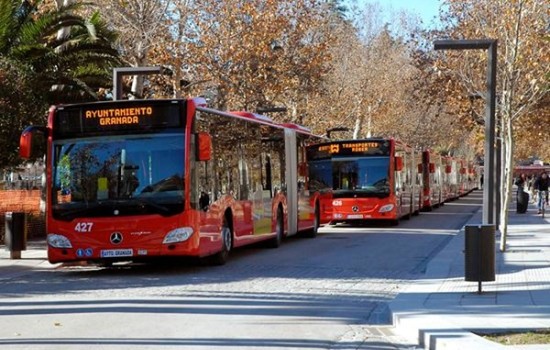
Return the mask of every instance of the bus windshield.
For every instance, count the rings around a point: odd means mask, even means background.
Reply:
[[[54,142],[52,205],[54,218],[65,220],[71,220],[77,217],[159,214],[166,216],[173,215],[183,210],[184,170],[184,136],[180,134],[171,134],[164,133],[159,134],[111,136],[82,139],[68,139]]]
[[[390,162],[390,157],[335,157],[335,158],[318,161],[310,162],[310,183],[317,184],[319,188],[328,187],[332,187],[334,197],[345,196],[352,194],[363,197],[384,197],[390,194],[389,166]]]

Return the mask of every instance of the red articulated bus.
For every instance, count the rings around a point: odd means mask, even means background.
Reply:
[[[20,153],[24,159],[40,154],[39,145],[46,144],[48,258],[50,262],[87,261],[109,265],[116,261],[131,261],[170,256],[209,257],[214,264],[225,264],[231,249],[264,240],[272,247],[278,247],[283,237],[302,232],[314,237],[321,222],[322,205],[317,191],[309,191],[309,180],[298,171],[305,163],[306,145],[324,140],[301,127],[276,124],[267,117],[255,114],[223,112],[208,108],[204,99],[188,99],[112,101],[58,106],[51,107],[46,127],[28,127],[21,136]]]
[[[443,204],[444,200],[443,171],[443,161],[441,155],[435,153],[429,150],[424,150],[422,153],[422,162],[419,166],[419,171],[422,175],[423,179],[422,183],[423,187],[422,192],[422,211],[430,211],[434,208],[436,208]]]
[[[464,196],[468,194],[469,192],[469,178],[468,167],[467,162],[463,159],[458,159],[457,163],[459,167],[459,173],[458,177],[459,181],[458,192],[459,196]]]
[[[469,179],[469,191],[477,190],[479,187],[479,185],[481,170],[480,166],[474,163],[475,162],[470,162],[468,167]]]
[[[360,221],[377,219],[388,220],[396,225],[401,217],[408,218],[419,210],[419,196],[416,184],[417,179],[414,152],[412,148],[394,139],[373,139],[343,140],[320,143],[309,146],[307,150],[307,159],[309,166],[309,176],[311,187],[320,192],[328,192],[332,194],[331,209],[331,223]]]
[[[460,184],[459,163],[457,159],[453,157],[449,156],[445,156],[443,159],[445,170],[443,178],[444,187],[445,201],[451,201],[459,198],[460,193],[459,190]]]

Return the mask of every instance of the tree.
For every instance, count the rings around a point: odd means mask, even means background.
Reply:
[[[191,42],[182,43],[188,50],[189,60],[186,80],[193,89],[188,91],[207,95],[215,107],[222,109],[239,109],[254,110],[259,107],[273,106],[285,103],[289,110],[287,121],[302,122],[307,109],[308,100],[317,88],[327,68],[325,62],[329,61],[327,46],[330,42],[330,34],[327,27],[327,12],[319,1],[311,0],[288,1],[232,0],[228,1],[206,0],[195,6],[194,13],[188,20],[195,34]],[[200,86],[195,82],[204,82]]]
[[[75,14],[81,4],[72,4],[55,9],[42,5],[41,1],[0,0],[0,55],[28,66],[33,71],[34,87],[45,94],[49,103],[55,103],[86,99],[95,99],[98,87],[109,83],[110,68],[117,58],[118,52],[111,46],[115,35],[106,28],[98,13],[95,13],[87,20]],[[57,35],[62,28],[71,28],[70,32],[65,35]]]
[[[29,68],[7,58],[2,56],[0,61],[0,146],[3,150],[0,154],[0,169],[14,168],[20,164],[21,160],[18,155],[17,151],[19,143],[19,136],[24,128],[30,124],[42,124],[44,121],[44,114],[47,108],[47,103],[43,95],[35,89],[33,73]]]
[[[151,53],[158,44],[167,45],[166,41],[162,40],[167,37],[165,22],[172,20],[168,17],[170,8],[184,1],[158,0],[97,0],[94,8],[102,13],[111,28],[117,31],[119,35],[117,43],[124,64],[133,67],[145,67],[155,63],[154,59],[151,59]],[[143,97],[144,79],[143,75],[137,75],[132,78],[132,84],[131,91],[134,96]]]
[[[425,48],[426,37],[419,27],[417,18],[406,13],[393,13],[391,17],[395,19],[393,24],[381,22],[384,14],[380,4],[366,4],[364,8],[354,8],[349,21],[336,22],[333,26],[333,32],[336,36],[336,42],[330,48],[333,59],[330,63],[330,69],[323,85],[322,98],[316,102],[316,114],[324,116],[323,128],[343,126],[353,131],[345,136],[352,138],[377,136],[382,137],[396,137],[414,146],[431,148],[440,151],[454,151],[462,143],[458,140],[466,134],[446,107],[447,79],[439,74],[434,74],[434,59]]]
[[[12,167],[20,163],[17,156],[18,138],[23,128],[30,124],[45,124],[44,114],[48,105],[53,103],[95,99],[97,88],[109,83],[108,76],[109,68],[116,59],[117,52],[111,47],[112,32],[106,30],[99,16],[95,14],[87,20],[73,13],[80,6],[75,4],[57,9],[45,6],[39,1],[0,0],[0,72],[3,78],[0,90],[0,123],[5,137],[0,138],[2,148],[9,151],[2,155],[0,162],[0,168]],[[59,29],[68,27],[72,29],[68,35],[58,37]]]
[[[463,0],[449,0],[446,21],[452,39],[462,39],[493,38],[498,40],[497,106],[498,136],[502,138],[503,168],[496,171],[502,171],[503,183],[499,191],[503,210],[500,219],[502,234],[500,244],[500,251],[506,250],[507,224],[507,210],[510,200],[514,162],[514,149],[517,129],[524,123],[533,124],[540,122],[547,126],[547,120],[541,119],[546,113],[535,114],[531,113],[548,95],[548,81],[550,49],[545,41],[547,22],[547,5],[545,0],[515,0],[506,2]],[[469,96],[483,96],[487,54],[476,50],[469,52],[449,53],[443,65],[447,69],[455,72],[454,76],[465,88]]]

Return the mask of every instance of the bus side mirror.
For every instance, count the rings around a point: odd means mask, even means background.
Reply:
[[[445,173],[450,174],[452,169],[451,170],[451,166],[450,165],[446,165],[445,169]]]
[[[47,129],[44,127],[32,126],[28,126],[22,133],[20,137],[20,141],[19,152],[20,157],[27,160],[45,155],[46,141]]]
[[[201,132],[197,134],[197,160],[200,161],[208,161],[211,159],[212,147],[212,140],[211,135],[205,132]]]
[[[404,167],[403,161],[403,157],[395,157],[395,163],[396,171],[400,171],[403,170],[403,165]]]
[[[435,173],[435,164],[433,163],[429,163],[429,172],[431,173]]]

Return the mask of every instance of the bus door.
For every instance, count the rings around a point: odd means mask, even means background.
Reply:
[[[298,169],[297,135],[296,131],[287,129],[285,129],[285,145],[286,165],[285,169],[286,179],[286,189],[287,203],[288,235],[294,235],[298,230],[298,225],[299,210],[298,201],[299,201],[298,194],[298,178],[296,169]]]

